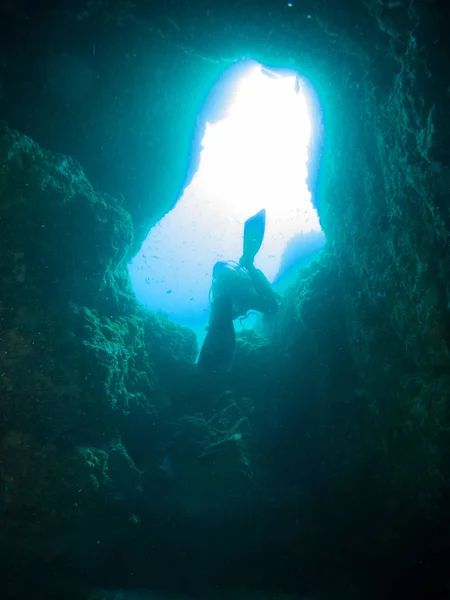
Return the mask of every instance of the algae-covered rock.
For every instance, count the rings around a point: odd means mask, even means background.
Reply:
[[[154,360],[159,360],[170,361],[170,364],[187,362],[188,363],[193,363],[196,357],[198,350],[196,337],[193,331],[186,327],[182,327],[170,321],[166,316],[148,311],[143,313],[144,337],[147,350]]]
[[[82,551],[88,556],[97,553],[97,546],[106,546],[122,536],[133,536],[137,525],[129,514],[111,500],[111,485],[121,486],[120,477],[116,478],[109,467],[110,460],[107,453],[97,448],[79,448],[63,453],[51,442],[46,443],[31,435],[15,430],[10,430],[0,439],[0,470],[2,510],[0,544],[7,544],[11,553],[26,552],[28,556],[50,561],[70,553],[82,557]]]
[[[28,305],[43,307],[49,304],[70,300],[83,303],[88,301],[114,311],[122,309],[124,304],[134,303],[123,276],[124,260],[133,238],[130,216],[114,198],[95,192],[78,163],[69,157],[54,154],[40,148],[38,144],[25,136],[10,130],[3,122],[0,126],[0,193],[1,197],[0,214],[3,226],[0,244],[2,308],[7,311],[9,299],[15,306]]]
[[[0,547],[5,548],[11,536],[15,538],[11,551],[48,559],[70,554],[88,562],[90,554],[101,553],[115,539],[126,540],[139,529],[139,516],[133,512],[142,491],[142,471],[137,468],[122,440],[138,422],[143,429],[155,427],[170,395],[156,372],[164,363],[173,375],[185,365],[191,365],[197,352],[194,334],[169,322],[166,318],[139,309],[130,290],[125,259],[132,237],[130,216],[115,200],[95,192],[76,161],[44,151],[27,137],[0,126],[0,219],[4,228],[0,243],[1,296],[0,311],[0,394],[2,399],[0,426],[1,519],[4,524]],[[86,549],[86,557],[82,559],[80,549]]]

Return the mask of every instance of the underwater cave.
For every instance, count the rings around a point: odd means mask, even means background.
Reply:
[[[238,596],[258,600],[446,598],[449,590],[450,376],[450,185],[448,100],[449,8],[439,0],[364,0],[177,2],[53,0],[42,5],[25,0],[0,4],[0,556],[3,567],[0,596],[13,599],[134,600],[225,600]]]
[[[201,144],[201,150],[198,169],[174,207],[150,232],[129,268],[131,281],[138,300],[149,310],[160,311],[177,323],[194,329],[201,345],[208,321],[210,289],[214,264],[218,261],[237,261],[242,254],[244,222],[263,208],[266,212],[266,223],[264,239],[255,259],[256,266],[261,269],[277,291],[285,289],[301,265],[306,266],[324,245],[324,236],[306,184],[309,141],[313,133],[309,113],[315,103],[305,97],[308,92],[308,82],[302,83],[299,74],[279,74],[250,60],[242,60],[223,73],[206,100],[201,116],[206,125]],[[255,314],[245,319],[245,327],[250,328],[255,321]],[[218,105],[225,114],[218,120]]]

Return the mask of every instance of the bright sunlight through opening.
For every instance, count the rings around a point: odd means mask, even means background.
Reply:
[[[214,263],[219,260],[238,260],[242,254],[242,238],[244,221],[261,209],[266,208],[266,232],[264,241],[255,261],[255,266],[263,271],[271,283],[280,278],[288,266],[282,256],[293,240],[298,240],[302,251],[292,254],[296,261],[302,258],[301,254],[311,250],[309,242],[302,245],[302,238],[312,241],[315,250],[323,245],[324,239],[317,214],[306,185],[308,143],[312,134],[305,93],[297,76],[281,76],[268,72],[261,66],[253,66],[241,80],[233,103],[224,119],[216,124],[207,124],[198,171],[174,208],[151,230],[140,251],[129,267],[132,284],[139,301],[149,309],[164,312],[177,323],[199,329],[207,324],[209,312],[209,293]]]

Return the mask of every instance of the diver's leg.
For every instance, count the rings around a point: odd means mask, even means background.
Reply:
[[[254,307],[254,309],[264,313],[272,313],[278,311],[279,300],[279,296],[273,289],[269,281],[261,270],[257,269],[252,265],[246,268],[251,279],[257,296],[257,301],[255,298],[255,303],[260,307],[264,307],[263,309]]]
[[[211,316],[207,334],[200,352],[198,363],[199,368],[205,372],[223,372],[227,370],[231,367],[234,356],[236,337],[233,319],[233,308],[230,297],[224,295],[216,299],[212,306]]]

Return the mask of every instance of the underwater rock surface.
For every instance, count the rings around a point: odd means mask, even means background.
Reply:
[[[57,573],[90,585],[145,597],[147,589],[187,595],[221,588],[262,588],[320,597],[322,584],[347,575],[366,598],[445,589],[450,523],[447,506],[450,477],[449,218],[448,17],[439,1],[274,3],[231,2],[156,5],[148,2],[54,2],[43,8],[25,1],[0,7],[0,99],[0,213],[0,557],[11,567],[9,593],[35,585],[43,574]],[[200,377],[193,363],[197,352],[195,334],[137,306],[125,267],[152,225],[170,209],[195,169],[206,116],[200,110],[211,87],[226,68],[247,55],[274,68],[292,67],[310,79],[323,106],[314,123],[324,134],[310,150],[310,185],[327,239],[327,248],[286,293],[281,309],[265,337],[249,331],[239,335],[232,372],[216,379]],[[23,564],[27,564],[28,584],[21,582]],[[214,114],[219,120],[227,98]]]
[[[196,353],[195,336],[162,318],[138,310],[127,283],[124,258],[132,237],[130,217],[113,199],[95,193],[80,167],[69,158],[43,151],[36,143],[2,125],[0,131],[1,172],[0,181],[2,235],[0,245],[1,295],[1,335],[0,370],[1,420],[2,546],[48,560],[69,553],[88,553],[88,549],[131,534],[139,519],[113,499],[135,497],[140,491],[142,475],[120,440],[132,420],[157,419],[158,404],[164,403],[164,388],[155,372],[155,360],[192,364]]]

